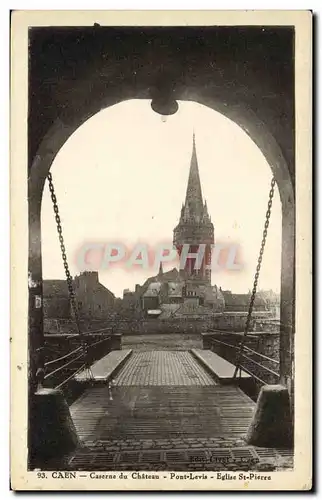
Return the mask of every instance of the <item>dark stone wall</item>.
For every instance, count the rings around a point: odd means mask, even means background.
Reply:
[[[121,322],[115,326],[115,331],[124,334],[160,334],[189,333],[201,333],[210,329],[212,323],[208,320],[184,320],[180,319],[168,320],[149,319],[145,320],[126,322]]]
[[[189,333],[194,332],[199,333],[208,332],[214,330],[221,330],[229,332],[243,332],[247,314],[231,314],[227,315],[223,314],[219,314],[214,316],[205,316],[197,319],[188,317],[184,318],[174,318],[161,320],[157,318],[142,319],[107,320],[102,319],[84,320],[80,321],[81,331],[90,331],[109,328],[116,332],[127,334],[147,334],[162,333],[167,334],[176,333]],[[44,329],[45,333],[77,333],[75,321],[60,318],[45,318],[44,323]],[[259,313],[254,313],[253,321],[251,327]]]
[[[71,318],[67,319],[59,317],[57,318],[44,318],[44,330],[45,334],[77,334],[78,332],[76,324]],[[82,320],[82,318],[79,322],[81,332],[82,332],[112,329],[112,325],[107,324],[106,320],[99,320],[95,319],[87,320]]]

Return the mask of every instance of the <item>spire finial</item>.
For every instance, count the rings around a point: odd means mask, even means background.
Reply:
[[[195,130],[193,127],[193,145],[192,156],[195,156],[193,155],[197,156],[196,153],[196,147],[195,134]]]
[[[163,269],[162,262],[161,260],[159,267],[159,269],[158,276],[162,276],[163,274]]]
[[[203,216],[205,220],[208,220],[209,218],[207,203],[206,198],[204,201]]]

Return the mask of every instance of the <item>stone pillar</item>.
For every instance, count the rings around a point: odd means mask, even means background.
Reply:
[[[115,334],[115,333],[111,335],[111,349],[114,350],[121,350],[122,348],[122,334],[120,333]]]
[[[203,349],[207,350],[210,349],[211,349],[211,345],[210,340],[211,334],[203,333],[202,332],[202,337]]]
[[[42,275],[41,238],[41,207],[42,195],[46,178],[57,152],[73,131],[72,126],[66,126],[61,120],[57,119],[46,136],[42,139],[41,144],[30,166],[28,178],[29,251],[28,272],[29,283],[28,328],[28,358],[29,362],[28,381],[28,451],[32,450],[38,435],[38,429],[35,423],[37,419],[35,415],[38,404],[36,400],[36,393],[38,384],[44,376],[43,355],[44,336],[43,329],[43,298]]]
[[[33,427],[38,431],[34,433],[31,451],[31,461],[34,467],[43,466],[45,461],[59,459],[76,448],[80,444],[75,427],[70,414],[69,408],[62,391],[55,389],[39,389],[34,396],[34,405],[31,417],[33,420]]]
[[[282,261],[281,284],[281,296],[280,319],[281,323],[280,334],[280,383],[286,386],[292,396],[293,392],[294,374],[294,326],[295,316],[294,312],[295,308],[295,248],[294,221],[294,211],[291,206],[286,205],[282,207]]]
[[[35,405],[35,393],[37,389],[38,383],[42,381],[44,376],[44,369],[43,348],[44,344],[43,321],[43,297],[42,274],[41,243],[41,234],[40,230],[41,224],[41,198],[34,195],[29,188],[29,250],[28,273],[28,357],[29,364],[28,375],[28,441],[29,459],[30,457],[30,451],[33,447],[34,440],[38,430],[34,425]]]
[[[293,443],[293,430],[289,394],[287,388],[281,385],[267,385],[262,387],[257,401],[256,408],[253,418],[247,433],[246,439],[248,443],[256,446],[269,447],[292,447]]]
[[[28,276],[29,306],[28,316],[29,322],[29,340],[28,344],[29,356],[29,383],[30,389],[33,393],[37,388],[38,379],[37,372],[39,369],[43,369],[42,348],[44,344],[43,327],[43,298],[42,275],[41,243],[40,226],[40,200],[34,204],[29,199],[29,253]]]

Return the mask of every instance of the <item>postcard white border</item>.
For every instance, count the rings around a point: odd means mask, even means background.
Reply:
[[[11,174],[11,400],[11,485],[16,490],[243,490],[306,490],[311,488],[312,466],[312,351],[311,274],[312,268],[311,231],[312,223],[311,202],[312,192],[311,141],[312,128],[311,117],[312,83],[312,15],[310,11],[101,11],[53,11],[15,11],[12,16],[11,45],[11,147],[10,152]],[[164,474],[159,472],[161,480],[116,479],[111,481],[83,479],[79,477],[75,480],[53,479],[47,474],[47,479],[38,479],[36,472],[27,472],[27,328],[28,298],[26,293],[28,248],[27,165],[27,97],[28,26],[89,26],[95,22],[104,25],[143,25],[147,26],[198,25],[294,25],[295,31],[296,58],[295,63],[296,98],[296,259],[298,263],[296,271],[296,330],[295,357],[296,374],[295,395],[295,459],[294,470],[268,473],[273,479],[265,481],[173,480],[164,479]]]

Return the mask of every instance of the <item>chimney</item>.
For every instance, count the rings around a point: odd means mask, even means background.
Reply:
[[[96,271],[84,271],[80,276],[80,280],[81,280],[87,285],[90,287],[94,287],[98,282],[98,272]]]

